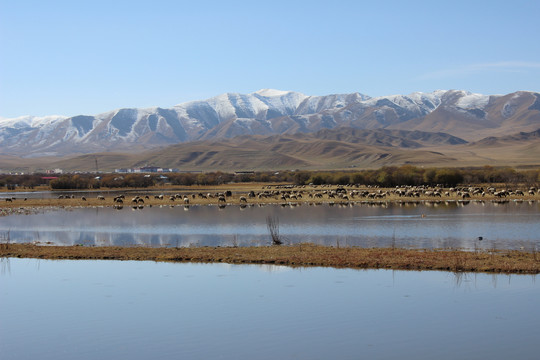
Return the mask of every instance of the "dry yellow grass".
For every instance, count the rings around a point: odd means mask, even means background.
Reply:
[[[470,272],[518,273],[535,274],[540,273],[540,257],[535,253],[518,251],[470,252],[451,250],[419,250],[384,248],[337,248],[306,244],[287,246],[249,247],[215,247],[181,248],[121,247],[48,246],[41,246],[30,244],[1,244],[0,249],[0,257],[10,257],[52,259],[132,260],[183,262],[219,262],[235,264],[275,264],[298,267],[317,266],[364,269],[432,270]]]

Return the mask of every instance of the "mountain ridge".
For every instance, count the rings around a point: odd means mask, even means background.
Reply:
[[[266,89],[249,94],[227,93],[204,100],[197,100],[176,105],[171,108],[152,107],[143,109],[118,109],[96,115],[25,117],[0,120],[0,154],[22,157],[63,156],[98,152],[121,151],[140,152],[176,144],[202,140],[225,139],[241,135],[272,135],[316,132],[320,130],[347,127],[359,129],[415,130],[427,132],[443,132],[468,141],[476,141],[489,136],[501,136],[521,131],[526,132],[540,128],[540,93],[521,91],[504,95],[482,95],[460,90],[438,90],[431,93],[416,92],[408,95],[397,95],[373,97],[359,93],[310,96],[298,92]]]

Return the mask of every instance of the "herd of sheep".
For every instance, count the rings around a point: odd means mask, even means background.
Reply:
[[[321,202],[329,202],[384,201],[398,201],[408,199],[432,199],[459,200],[478,199],[525,198],[529,200],[534,199],[537,193],[536,187],[530,187],[526,190],[520,189],[498,189],[494,187],[458,187],[444,188],[440,186],[433,187],[425,186],[405,186],[392,188],[362,187],[357,185],[337,186],[321,186],[269,185],[259,190],[244,191],[198,192],[151,195],[137,195],[126,199],[126,195],[120,195],[112,197],[114,207],[121,208],[125,203],[140,209],[146,205],[167,204],[182,204],[186,206],[193,204],[216,204],[222,206],[227,204],[270,203]],[[96,199],[102,201],[108,200],[102,195],[97,195]],[[81,201],[87,201],[86,197],[82,197]]]
[[[130,205],[137,209],[146,206],[168,204],[172,206],[179,204],[186,206],[193,204],[215,204],[222,206],[229,204],[238,204],[242,205],[258,203],[299,203],[303,202],[316,203],[349,203],[369,201],[397,201],[420,200],[456,200],[463,201],[471,199],[481,199],[497,201],[503,201],[511,199],[535,200],[538,193],[537,188],[533,186],[524,188],[504,188],[472,186],[446,188],[442,186],[403,186],[392,188],[381,188],[368,186],[352,185],[339,186],[333,185],[301,185],[268,185],[256,190],[240,190],[240,189],[215,192],[191,192],[153,195],[149,193],[142,195],[130,196],[126,200],[126,194],[106,197],[103,193],[98,195],[93,199],[87,196],[77,197],[72,194],[59,195],[57,200],[73,199],[85,202],[89,205],[102,202],[109,204],[112,198],[113,206],[120,209],[125,205]],[[6,197],[4,202],[11,203],[18,199],[14,197]]]

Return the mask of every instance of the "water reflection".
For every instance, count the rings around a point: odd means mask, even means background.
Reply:
[[[180,264],[145,262],[83,261],[40,261],[25,259],[11,259],[11,273],[0,275],[0,346],[3,360],[20,359],[146,359],[151,358],[220,359],[372,359],[376,358],[425,359],[483,359],[536,358],[539,349],[537,331],[540,315],[536,308],[540,287],[532,276],[400,271],[311,268],[295,269],[279,266],[245,266],[221,264]]]
[[[249,246],[266,245],[270,243],[266,222],[268,215],[280,220],[280,232],[289,243],[307,242],[335,246],[432,248],[464,248],[474,250],[501,249],[505,248],[531,250],[537,248],[540,241],[540,207],[539,203],[517,202],[497,203],[477,201],[431,201],[423,202],[337,204],[317,205],[313,204],[295,205],[290,204],[258,206],[251,204],[244,206],[229,206],[222,204],[214,206],[181,205],[145,207],[140,205],[121,208],[103,207],[62,210],[49,210],[23,216],[5,216],[0,218],[0,233],[10,232],[11,241],[50,243],[65,245],[115,245],[119,246],[138,245],[163,246]]]
[[[11,258],[0,257],[0,275],[2,275],[11,274],[10,259]]]

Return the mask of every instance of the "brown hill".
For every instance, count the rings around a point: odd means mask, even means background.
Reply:
[[[388,130],[381,129],[373,130],[343,128],[325,129],[315,133],[299,133],[290,135],[254,136],[240,136],[232,139],[200,141],[173,145],[163,149],[144,153],[131,155],[106,153],[80,156],[48,164],[52,166],[67,169],[76,169],[90,171],[94,170],[96,158],[101,170],[119,168],[139,167],[150,164],[155,166],[180,169],[184,171],[197,170],[226,170],[309,169],[331,169],[356,167],[374,168],[386,165],[399,165],[405,163],[445,163],[457,160],[431,148],[435,146],[456,146],[454,144],[466,144],[464,140],[442,133],[427,133],[418,131]]]
[[[280,169],[327,169],[356,167],[371,168],[387,165],[395,165],[412,161],[412,159],[423,159],[430,162],[455,161],[438,152],[419,149],[421,145],[410,146],[411,141],[401,140],[409,146],[405,148],[390,145],[387,141],[379,145],[372,145],[373,137],[367,137],[365,141],[361,141],[357,138],[346,140],[323,138],[329,134],[323,133],[274,136],[245,136],[220,141],[206,142],[206,141],[174,145],[162,150],[150,153],[137,162],[137,166],[148,164],[178,168],[182,170],[257,170]],[[348,136],[343,134],[344,129],[340,129],[340,134],[333,134],[339,138]],[[313,135],[323,135],[322,138]]]
[[[488,147],[493,146],[503,146],[509,144],[521,144],[531,142],[540,142],[540,129],[530,132],[522,132],[515,134],[499,137],[488,137],[478,141],[470,144],[472,146]]]
[[[493,165],[507,165],[511,166],[524,165],[540,165],[540,129],[530,132],[522,132],[511,135],[499,137],[489,137],[464,146],[465,150],[470,152],[480,159],[486,159],[486,164]],[[462,159],[466,158],[465,154]]]
[[[408,120],[388,127],[394,129],[419,130],[430,132],[444,132],[460,137],[469,141],[475,141],[489,136],[496,137],[505,136],[514,133],[518,129],[522,131],[534,131],[540,127],[540,97],[538,93],[524,92],[518,92],[502,96],[491,96],[487,105],[482,109],[478,108],[466,110],[457,107],[456,104],[459,100],[460,96],[459,92],[447,92],[442,100],[443,104],[424,117]]]
[[[39,159],[24,159],[18,168],[26,171],[53,168],[60,168],[71,171],[95,171],[97,162],[100,171],[112,171],[116,168],[130,168],[148,165],[170,168],[176,168],[182,171],[207,171],[218,170],[227,171],[250,170],[308,169],[378,168],[382,166],[410,164],[418,166],[477,166],[490,165],[501,166],[540,165],[540,130],[528,133],[521,133],[500,137],[489,137],[470,144],[459,138],[443,133],[382,129],[368,130],[341,127],[334,129],[326,129],[313,133],[299,133],[290,135],[252,136],[241,136],[230,139],[200,141],[173,145],[159,150],[132,154],[109,153],[91,154],[62,159],[43,158]],[[15,166],[17,158],[0,158],[1,168],[5,169],[8,165]]]

